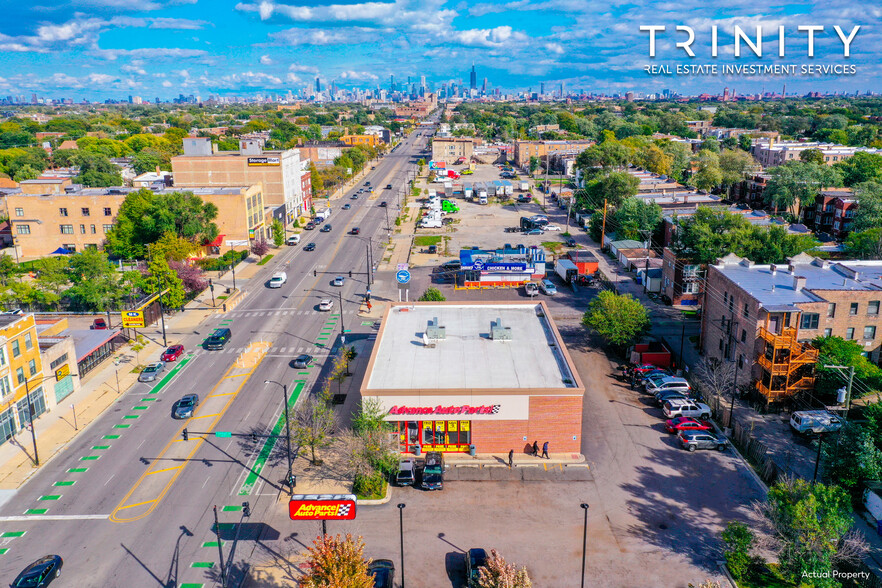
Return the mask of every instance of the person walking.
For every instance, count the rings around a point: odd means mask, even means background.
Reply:
[[[548,455],[548,450],[549,442],[546,441],[543,445],[542,454],[542,458],[550,459]]]
[[[539,448],[538,443],[539,442],[535,441],[532,445],[532,455],[535,457],[539,456]]]
[[[508,463],[510,470],[513,466],[513,456],[514,452],[512,448],[509,452],[508,457]]]

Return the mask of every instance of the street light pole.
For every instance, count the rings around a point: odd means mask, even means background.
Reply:
[[[343,307],[342,294],[342,290],[339,290],[338,293],[340,313],[341,338],[341,345],[345,345],[345,335],[344,318]]]
[[[237,289],[236,288],[235,273],[235,267],[236,263],[235,258],[235,254],[232,243],[230,246],[231,248],[231,253],[234,253],[231,257],[231,265],[233,284],[233,290]]]
[[[226,576],[223,556],[222,543],[221,539],[216,504],[213,508],[214,513],[215,529],[219,553],[221,584],[222,588],[226,588]]]
[[[265,380],[264,384],[275,384],[281,386],[283,390],[283,402],[286,430],[286,442],[287,470],[286,483],[289,488],[289,495],[293,497],[292,470],[291,443],[288,403],[287,385],[276,381]]]
[[[401,588],[405,588],[404,571],[404,554],[403,531],[403,509],[407,506],[403,503],[399,503],[397,506],[399,510],[400,528],[400,548],[401,570]]]
[[[587,539],[587,517],[589,506],[587,503],[581,503],[581,507],[584,511],[583,538],[582,568],[581,573],[581,588],[584,588],[585,584],[586,551]]]

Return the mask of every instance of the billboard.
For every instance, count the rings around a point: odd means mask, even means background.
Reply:
[[[121,312],[121,323],[124,328],[145,328],[145,319],[143,310],[131,310]]]
[[[291,520],[353,520],[356,516],[356,495],[293,495],[289,502],[289,515]]]
[[[281,162],[280,157],[276,156],[270,157],[247,157],[247,166],[280,166]]]
[[[437,161],[433,160],[429,162],[429,169],[432,170],[441,170],[446,169],[446,162],[442,161]]]

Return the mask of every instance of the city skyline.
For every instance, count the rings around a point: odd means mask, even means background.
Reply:
[[[712,9],[695,0],[676,4],[612,5],[603,9],[575,0],[467,4],[447,0],[302,4],[269,1],[213,1],[208,12],[206,0],[66,0],[41,6],[19,5],[7,8],[5,22],[0,28],[0,94],[96,101],[139,96],[146,102],[185,95],[216,96],[290,95],[305,98],[316,89],[407,90],[408,77],[419,93],[456,85],[468,92],[539,92],[542,86],[550,93],[623,94],[628,91],[651,94],[669,90],[680,94],[721,93],[723,87],[735,88],[740,95],[777,91],[786,84],[790,95],[813,91],[861,92],[881,90],[874,80],[882,72],[874,51],[880,36],[873,26],[882,16],[882,9],[835,2],[757,8],[740,1]],[[849,75],[649,75],[643,67],[647,65],[755,64],[851,65],[856,73]],[[735,25],[754,38],[756,26],[763,26],[764,55],[756,58],[744,45],[742,55],[735,58],[733,44]],[[679,24],[695,30],[694,58],[673,45],[686,35],[674,31]],[[807,35],[797,29],[808,21],[826,28],[815,35],[815,57],[807,57]],[[847,33],[859,25],[846,58],[834,31],[836,25]],[[647,25],[667,27],[657,35],[657,56],[650,59]],[[719,27],[719,57],[711,57],[711,26]],[[778,57],[778,27],[784,27],[786,57]],[[735,17],[734,10],[753,12]]]

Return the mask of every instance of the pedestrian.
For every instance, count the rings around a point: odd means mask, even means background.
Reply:
[[[548,455],[548,450],[549,442],[546,441],[543,445],[542,455],[541,457],[548,459],[550,459]]]
[[[508,458],[508,463],[510,470],[513,466],[513,456],[514,452],[513,449],[509,451]]]
[[[539,455],[539,448],[538,443],[539,442],[535,441],[532,445],[532,455],[535,457]]]

